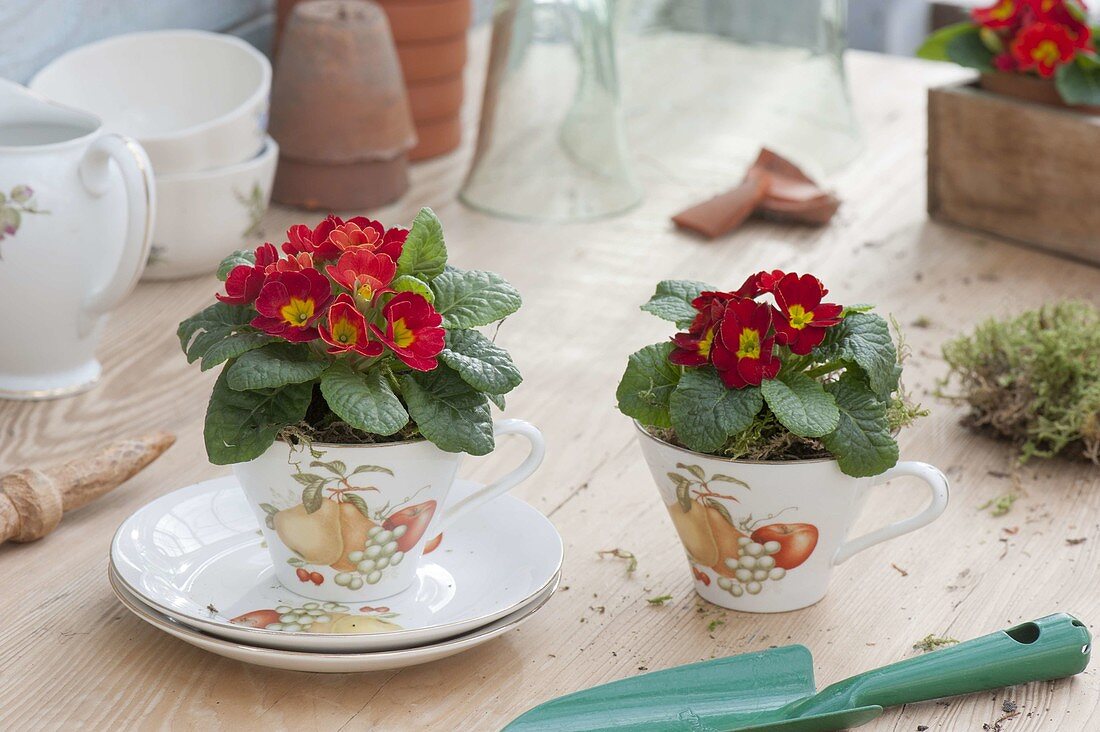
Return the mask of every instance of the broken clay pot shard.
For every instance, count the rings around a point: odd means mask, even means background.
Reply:
[[[155,460],[175,442],[175,435],[165,432],[156,432],[139,438],[125,439],[111,444],[96,454],[80,457],[60,466],[45,469],[25,468],[0,476],[0,544],[6,541],[25,542],[36,540],[51,532],[60,522],[63,513],[79,508],[119,486]]]
[[[760,216],[774,221],[804,224],[814,226],[823,226],[829,223],[840,206],[840,201],[832,195],[826,195],[811,200],[799,202],[792,202],[767,196],[762,200],[755,213]]]
[[[839,208],[841,202],[833,194],[823,189],[810,177],[794,164],[771,150],[763,148],[750,170],[767,171],[770,175],[769,189],[755,212],[772,220],[813,225],[826,225]]]
[[[797,166],[773,151],[764,147],[737,187],[675,215],[672,220],[677,226],[695,231],[709,238],[715,238],[736,229],[752,214],[778,221],[819,226],[827,224],[839,208],[841,202],[833,194],[823,189]]]
[[[770,176],[766,172],[750,169],[743,181],[736,187],[697,205],[691,207],[673,216],[673,222],[678,226],[698,233],[709,238],[714,238],[738,228],[757,208],[766,195]]]

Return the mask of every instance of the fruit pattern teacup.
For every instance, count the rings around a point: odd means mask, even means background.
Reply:
[[[532,443],[530,452],[522,464],[507,475],[444,510],[444,504],[463,455],[445,452],[426,440],[368,445],[330,445],[294,446],[279,440],[259,458],[234,466],[236,474],[260,522],[278,580],[291,591],[315,600],[342,602],[378,600],[402,592],[413,582],[421,556],[436,549],[446,526],[487,501],[511,489],[534,472],[542,460],[544,447],[541,435],[531,424],[516,419],[495,423],[495,435],[519,434]]]
[[[705,599],[727,608],[749,612],[780,612],[794,610],[816,603],[824,597],[833,567],[872,545],[922,527],[941,515],[948,503],[948,481],[938,469],[924,463],[904,462],[874,478],[854,478],[844,474],[833,459],[774,462],[735,461],[689,451],[659,440],[639,426],[642,450],[690,563],[697,592]],[[868,487],[902,476],[914,476],[926,482],[932,493],[932,503],[921,513],[854,539],[846,538],[859,513]]]

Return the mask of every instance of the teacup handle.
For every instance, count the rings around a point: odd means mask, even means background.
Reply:
[[[94,196],[101,196],[107,191],[110,183],[110,161],[115,160],[122,177],[127,202],[127,231],[125,244],[118,266],[106,284],[91,294],[85,303],[85,314],[82,325],[84,331],[90,330],[99,316],[111,310],[131,291],[143,272],[150,251],[155,221],[155,183],[151,164],[145,150],[133,139],[118,134],[104,134],[91,143],[79,166],[79,174],[84,187]]]
[[[526,438],[530,444],[530,452],[520,465],[502,477],[448,507],[439,524],[433,531],[440,534],[455,521],[469,514],[488,501],[509,491],[535,472],[543,460],[545,452],[545,443],[540,431],[528,422],[516,419],[496,421],[493,427],[495,437],[511,434],[517,434]]]
[[[864,535],[846,542],[839,548],[834,556],[833,563],[840,564],[855,554],[877,544],[915,530],[929,524],[943,513],[947,506],[949,498],[949,486],[946,476],[938,469],[928,464],[920,462],[901,462],[877,477],[872,485],[877,485],[901,476],[911,476],[919,478],[927,484],[932,494],[931,504],[921,512],[908,518],[870,532]]]

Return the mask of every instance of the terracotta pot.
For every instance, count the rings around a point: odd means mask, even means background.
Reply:
[[[313,210],[362,210],[384,205],[400,198],[409,188],[407,156],[402,154],[390,160],[370,160],[343,164],[297,160],[284,156],[280,158],[272,196],[282,204]]]
[[[276,7],[276,12],[275,27],[272,40],[271,56],[273,59],[277,57],[279,45],[283,31],[295,5],[300,1],[298,0],[277,0]]]
[[[1053,79],[1044,79],[1022,74],[1002,72],[986,72],[979,75],[979,87],[991,92],[1032,102],[1082,111],[1088,114],[1100,114],[1100,106],[1074,105],[1065,102],[1058,91]]]
[[[296,5],[287,24],[276,65],[272,97],[270,131],[283,149],[274,188],[274,199],[286,204],[324,208],[367,208],[395,200],[408,188],[404,155],[415,144],[416,135],[401,71],[385,14],[378,5],[361,0],[312,0]]]
[[[460,118],[456,116],[451,118],[422,123],[418,125],[417,130],[419,142],[409,153],[409,161],[419,161],[439,156],[452,151],[460,144],[462,127]]]
[[[467,36],[465,32],[452,38],[422,42],[397,42],[397,51],[406,83],[410,85],[419,82],[453,76],[462,72],[467,58]]]
[[[408,95],[413,117],[419,131],[421,123],[457,116],[461,109],[463,98],[463,75],[459,75],[443,79],[412,84],[408,88]]]
[[[424,41],[452,38],[467,31],[472,20],[472,7],[471,0],[379,0],[389,19],[394,38],[400,43]]]
[[[401,44],[411,41],[439,40],[445,38],[452,40],[460,34],[464,36],[471,22],[472,16],[471,0],[378,0],[388,15],[395,39]],[[277,50],[283,32],[294,7],[303,0],[277,0],[276,11],[276,23],[273,44],[273,52]],[[462,54],[464,64],[465,54],[464,48]]]

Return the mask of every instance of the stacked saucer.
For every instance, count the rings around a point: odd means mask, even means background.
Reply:
[[[448,528],[439,545],[421,559],[413,585],[401,593],[373,602],[321,602],[299,595],[277,581],[257,522],[235,478],[225,477],[186,487],[149,503],[123,522],[112,541],[109,572],[112,589],[126,608],[151,625],[193,645],[230,658],[275,668],[320,672],[348,672],[393,669],[444,658],[489,641],[526,620],[548,601],[559,584],[563,542],[551,523],[535,509],[514,497],[501,496]],[[475,484],[458,480],[450,493],[456,502],[480,487]]]

